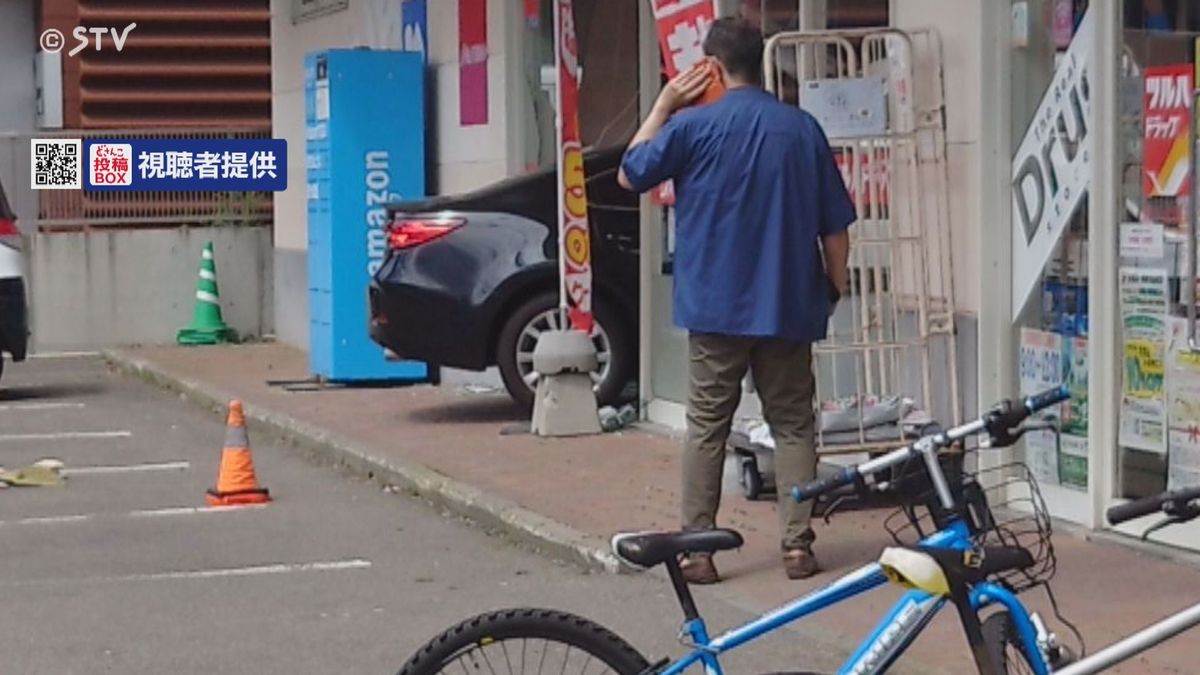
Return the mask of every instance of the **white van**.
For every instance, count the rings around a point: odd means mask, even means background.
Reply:
[[[22,361],[26,356],[28,333],[25,288],[23,272],[22,239],[16,223],[16,217],[9,205],[2,184],[0,184],[0,373],[3,372],[4,361],[3,356],[5,352],[15,361]]]

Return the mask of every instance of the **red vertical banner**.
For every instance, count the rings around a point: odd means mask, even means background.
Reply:
[[[1143,156],[1143,193],[1147,198],[1162,197],[1177,198],[1187,194],[1190,188],[1189,171],[1189,148],[1191,107],[1193,91],[1192,75],[1193,67],[1189,64],[1146,67],[1144,78],[1145,88],[1143,100],[1144,123]]]
[[[714,0],[651,0],[661,49],[668,77],[672,77],[690,68],[703,58],[703,40],[716,17]]]
[[[693,66],[703,58],[703,40],[716,17],[715,0],[651,0],[661,52],[667,77],[672,78]],[[661,205],[673,205],[675,196],[672,182],[667,181],[650,192],[652,201]]]
[[[458,0],[460,112],[460,124],[464,126],[483,125],[488,123],[488,49],[487,26],[487,0]]]
[[[555,25],[558,78],[557,92],[559,204],[560,214],[560,269],[562,285],[561,296],[573,328],[590,334],[593,328],[592,303],[592,276],[585,176],[578,116],[578,48],[571,0],[555,0]]]

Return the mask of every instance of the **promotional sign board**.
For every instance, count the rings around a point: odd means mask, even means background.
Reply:
[[[1085,200],[1091,177],[1091,153],[1088,123],[1090,116],[1090,90],[1088,84],[1094,29],[1093,12],[1087,11],[1059,64],[1013,160],[1012,167],[1013,235],[1012,320],[1017,320],[1040,278],[1047,262],[1077,209]]]
[[[578,112],[578,48],[571,0],[555,0],[556,45],[558,80],[557,92],[559,208],[560,214],[559,238],[560,244],[559,262],[562,299],[572,327],[590,335],[593,327],[592,304],[592,275],[585,175]]]
[[[1143,149],[1143,193],[1146,198],[1164,197],[1177,198],[1187,194],[1191,183],[1189,173],[1189,150],[1191,102],[1193,94],[1192,67],[1189,63],[1173,65],[1146,67],[1145,72],[1145,89],[1143,101],[1144,128]]]

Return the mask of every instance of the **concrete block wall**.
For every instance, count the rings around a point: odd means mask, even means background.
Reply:
[[[39,233],[31,237],[27,258],[33,348],[39,352],[95,349],[121,345],[174,343],[177,331],[191,322],[201,253],[204,243],[213,241],[224,321],[244,336],[260,336],[273,332],[271,231],[266,227],[180,228],[176,229],[103,231],[87,233]]]

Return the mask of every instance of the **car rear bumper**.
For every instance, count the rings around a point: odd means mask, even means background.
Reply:
[[[28,340],[28,328],[24,282],[21,277],[0,279],[0,351],[10,353],[15,361],[23,361],[26,356]]]
[[[373,341],[396,353],[400,358],[427,362],[441,366],[471,370],[483,370],[489,366],[488,344],[490,336],[483,333],[487,328],[474,325],[472,309],[464,307],[456,300],[434,290],[410,285],[373,281],[369,290],[369,334]]]

